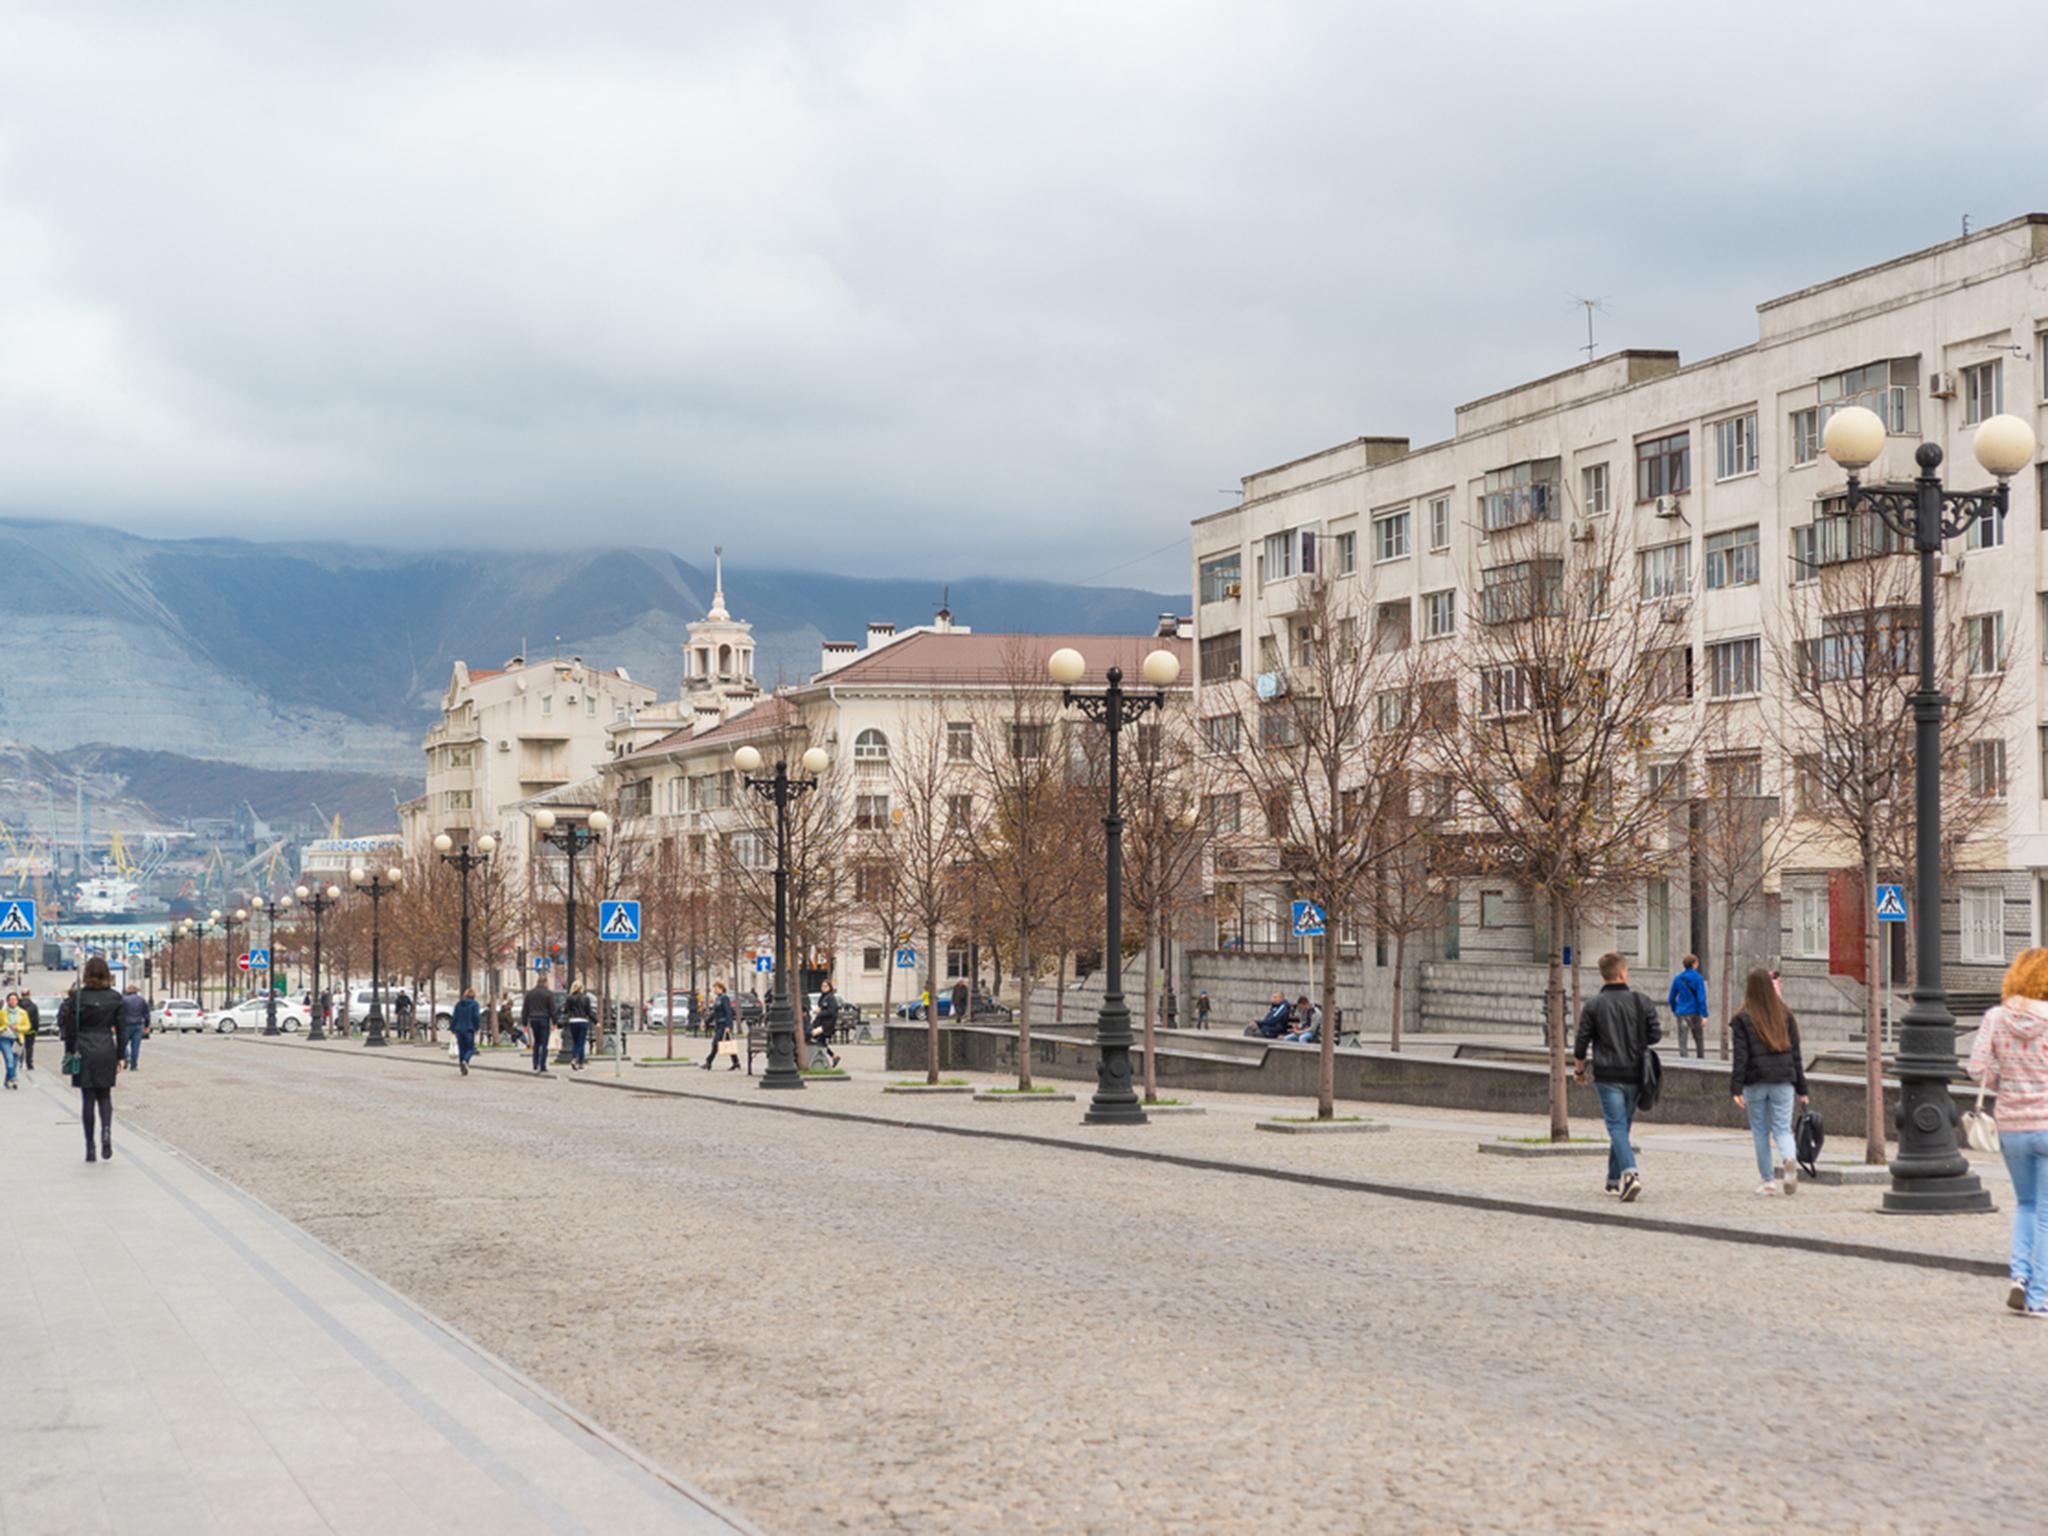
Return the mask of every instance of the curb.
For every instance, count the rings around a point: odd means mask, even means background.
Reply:
[[[1384,1123],[1365,1120],[1291,1121],[1263,1119],[1255,1122],[1255,1130],[1283,1134],[1326,1135],[1330,1134],[1384,1132],[1390,1131],[1392,1127]]]

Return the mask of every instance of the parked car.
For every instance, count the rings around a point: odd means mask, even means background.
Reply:
[[[166,1030],[181,1032],[202,1032],[206,1027],[206,1015],[197,1002],[190,999],[170,999],[161,1004],[157,1016],[160,1026]]]
[[[402,991],[413,999],[416,1024],[425,1024],[429,1009],[429,999],[404,988],[388,984],[379,990],[382,1000],[382,1015],[387,1028],[395,1026],[397,1017],[396,1000]],[[360,1028],[368,1023],[373,993],[372,988],[364,987],[350,992],[347,1003],[347,1019],[352,1026]],[[433,1020],[438,1027],[447,1028],[451,1019],[453,1000],[433,1006]]]
[[[672,1019],[677,1028],[689,1027],[692,1018],[687,991],[676,991],[650,999],[647,1007],[646,1024],[649,1029],[666,1029]]]
[[[246,999],[216,1013],[214,1020],[215,1032],[232,1033],[241,1030],[264,1031],[268,1018],[268,1003],[260,996]],[[305,1026],[305,1013],[302,1007],[288,998],[279,997],[276,1004],[277,1023],[281,1031],[294,1032]]]
[[[1014,1010],[983,993],[971,999],[970,1020],[982,1018],[1008,1020],[1014,1016]],[[907,1020],[915,1020],[924,1018],[922,998],[896,1006],[897,1017]],[[938,1013],[941,1018],[951,1017],[953,1011],[951,991],[941,992],[938,1002]]]

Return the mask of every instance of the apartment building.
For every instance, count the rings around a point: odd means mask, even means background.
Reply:
[[[1692,704],[1723,750],[1754,756],[1758,787],[1787,816],[1801,815],[1799,773],[1773,753],[1758,710],[1771,707],[1766,635],[1798,610],[1799,588],[1832,565],[1883,552],[1883,530],[1840,512],[1845,478],[1820,451],[1821,430],[1832,411],[1854,403],[1876,410],[1892,434],[1867,482],[1910,480],[1921,442],[1940,445],[1950,485],[1973,490],[1991,483],[1970,452],[1974,426],[2002,411],[2048,426],[2048,215],[2031,215],[1759,304],[1756,342],[1692,364],[1668,350],[1623,351],[1459,406],[1451,438],[1419,446],[1400,436],[1364,436],[1244,477],[1242,505],[1193,522],[1197,713],[1234,713],[1245,690],[1266,687],[1289,664],[1289,622],[1306,579],[1331,579],[1375,637],[1468,654],[1473,626],[1507,577],[1496,568],[1507,531],[1555,523],[1558,539],[1616,536],[1642,594],[1660,604],[1658,647],[1683,660]],[[2015,479],[2007,519],[1973,527],[1941,562],[1940,603],[1966,626],[1972,671],[2000,676],[2000,718],[1969,749],[1971,791],[1998,804],[1962,856],[1941,920],[1954,990],[1989,989],[2009,954],[2044,935],[2048,845],[2048,535],[2048,472],[2038,465]],[[1461,886],[1411,978],[1423,1027],[1535,1026],[1539,935],[1523,895],[1499,880]],[[1852,1017],[1861,1002],[1863,884],[1842,851],[1808,844],[1770,871],[1744,961],[1781,958],[1803,1007]],[[1615,944],[1655,978],[1690,948],[1706,955],[1712,917],[1683,865],[1629,895],[1579,937],[1585,955]],[[1273,870],[1243,875],[1236,937],[1256,950],[1294,894]],[[1469,706],[1482,707],[1475,667],[1460,667]],[[1361,1002],[1375,996],[1370,954],[1361,959]]]

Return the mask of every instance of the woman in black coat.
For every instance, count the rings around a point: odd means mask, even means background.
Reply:
[[[80,1089],[87,1163],[95,1162],[100,1155],[111,1159],[112,1090],[122,1066],[119,1038],[121,996],[112,986],[110,970],[104,958],[95,954],[86,964],[81,987],[65,1004],[60,1024],[65,1053],[79,1056],[80,1070],[72,1075],[73,1085]],[[97,1151],[94,1140],[95,1109],[101,1130]]]

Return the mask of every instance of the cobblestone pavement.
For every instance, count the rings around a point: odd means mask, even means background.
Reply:
[[[1953,1525],[2031,1531],[2048,1493],[2043,1457],[2001,1422],[2037,1409],[2048,1374],[2048,1329],[2006,1316],[1996,1282],[1891,1265],[1448,1208],[997,1142],[970,1140],[484,1071],[469,1078],[355,1050],[195,1039],[162,1042],[122,1089],[122,1111],[219,1169],[656,1457],[772,1529],[924,1532],[1737,1530],[1886,1531]],[[1251,1149],[1273,1163],[1330,1159],[1372,1178],[1393,1158],[1447,1168],[1470,1127],[1319,1141],[1258,1136],[1244,1117],[1224,1111],[1151,1127],[1143,1135]],[[806,1092],[805,1107],[1049,1129],[1076,1110],[884,1098],[871,1079]],[[1825,1220],[1823,1195],[1871,1204],[1871,1191],[1808,1191],[1782,1206],[1749,1197],[1741,1164],[1724,1149],[1695,1157],[1773,1219]],[[715,1079],[686,1068],[636,1073],[701,1091]]]

